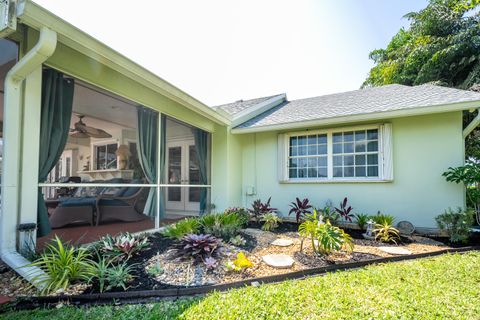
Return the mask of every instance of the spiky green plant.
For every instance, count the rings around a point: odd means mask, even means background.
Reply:
[[[374,228],[375,239],[386,243],[397,243],[398,240],[400,240],[400,236],[399,231],[386,221],[385,221],[381,224],[375,224],[375,230]]]
[[[166,227],[162,233],[162,235],[169,238],[178,240],[182,238],[188,234],[198,234],[200,227],[200,222],[198,218],[186,218]]]
[[[47,276],[41,275],[37,275],[33,277],[33,281],[38,283],[44,288],[40,291],[45,294],[51,293],[61,289],[66,289],[71,285],[80,282],[88,282],[90,278],[94,275],[94,265],[86,248],[77,248],[63,243],[59,237],[56,235],[52,242],[46,245],[46,248],[39,258],[29,265],[37,267],[44,271]]]

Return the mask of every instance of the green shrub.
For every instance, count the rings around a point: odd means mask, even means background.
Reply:
[[[226,212],[222,213],[211,214],[205,215],[200,218],[200,224],[203,230],[203,234],[210,234],[223,239],[228,242],[231,238],[235,237],[248,221],[248,217],[246,215],[240,214],[236,212]]]
[[[303,251],[303,243],[305,239],[310,239],[314,253],[329,254],[334,251],[338,251],[342,249],[353,250],[354,245],[351,236],[346,233],[341,229],[332,225],[328,220],[325,222],[321,221],[321,217],[315,209],[312,214],[306,216],[306,220],[300,225],[298,230],[301,237],[302,237],[302,241],[300,250]]]
[[[282,220],[276,213],[272,212],[271,212],[264,215],[261,220],[263,222],[262,229],[262,230],[267,231],[272,231],[277,228],[282,221]]]
[[[99,290],[100,292],[104,292],[106,288],[107,284],[107,274],[108,270],[111,265],[111,262],[106,259],[99,257],[98,262],[94,262],[94,272],[92,276],[89,281],[90,282],[96,278],[98,280],[99,284]]]
[[[336,225],[338,222],[340,218],[340,214],[333,208],[331,206],[327,205],[322,209],[319,210],[324,220],[325,221],[329,221],[332,225]]]
[[[379,212],[375,215],[370,216],[370,220],[371,219],[376,223],[374,224],[384,225],[386,224],[393,225],[393,223],[395,219],[395,216],[383,214]]]
[[[457,242],[466,242],[470,235],[471,230],[470,229],[474,221],[473,214],[473,210],[463,210],[459,208],[455,211],[450,208],[448,208],[444,213],[436,217],[435,219],[439,228],[442,230],[446,230],[450,238],[450,241],[454,243]]]
[[[187,218],[177,222],[174,224],[168,226],[163,230],[162,235],[169,238],[178,240],[182,238],[188,234],[198,234],[201,226],[198,218]]]
[[[38,267],[46,273],[46,277],[42,275],[34,276],[33,280],[43,285],[42,293],[47,294],[62,289],[66,289],[72,284],[80,282],[88,282],[94,273],[94,265],[86,248],[76,248],[72,246],[64,244],[56,235],[52,243],[47,244],[46,248],[39,258],[29,265]]]
[[[236,236],[231,238],[229,241],[229,243],[235,246],[244,246],[246,244],[246,240],[240,235],[236,235]]]
[[[355,217],[356,222],[359,227],[361,230],[365,230],[365,228],[369,219],[370,219],[370,216],[366,214],[356,214]]]
[[[375,239],[386,243],[397,243],[397,240],[401,240],[400,239],[399,231],[386,221],[385,221],[381,224],[375,224],[374,235],[375,233]]]

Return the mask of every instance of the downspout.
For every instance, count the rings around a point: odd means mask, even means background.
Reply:
[[[468,135],[480,124],[480,108],[478,109],[478,113],[477,115],[469,124],[463,131],[463,139],[465,140]]]
[[[39,288],[43,286],[37,280],[46,275],[37,267],[24,267],[31,262],[17,252],[17,226],[19,219],[19,198],[20,188],[19,184],[20,178],[19,166],[21,158],[20,144],[21,145],[22,87],[25,78],[39,67],[54,53],[57,42],[57,33],[42,26],[38,42],[8,73],[5,80],[4,101],[4,157],[2,166],[3,178],[1,189],[0,236],[0,256],[3,261],[24,278]]]

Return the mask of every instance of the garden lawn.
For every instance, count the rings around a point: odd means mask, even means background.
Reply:
[[[7,319],[136,319],[370,319],[480,319],[480,252],[462,254],[448,254],[432,258],[371,266],[361,269],[332,273],[322,276],[270,285],[232,290],[227,293],[213,293],[203,298],[187,299],[144,305],[114,306],[82,308],[64,307],[58,309],[12,312],[0,316]]]

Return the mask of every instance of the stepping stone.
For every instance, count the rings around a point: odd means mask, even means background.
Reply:
[[[411,251],[405,248],[399,247],[393,247],[381,246],[383,247],[378,247],[378,249],[387,253],[394,255],[411,255],[412,253]]]
[[[272,255],[267,255],[262,257],[263,261],[268,265],[274,268],[289,268],[293,266],[294,262],[293,258],[291,256],[282,254],[270,254]]]
[[[283,247],[287,247],[293,245],[293,241],[289,239],[277,239],[271,243],[271,245]]]

